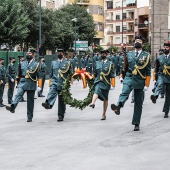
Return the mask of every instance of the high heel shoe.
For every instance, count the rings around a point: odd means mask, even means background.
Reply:
[[[92,107],[94,110],[95,104],[90,104],[89,107]]]
[[[106,120],[106,116],[102,116],[101,120]]]

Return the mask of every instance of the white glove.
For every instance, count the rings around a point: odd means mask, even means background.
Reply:
[[[2,82],[4,81],[0,80],[0,85],[4,83]]]
[[[39,92],[43,89],[40,87],[38,87],[37,90]]]
[[[11,82],[14,82],[14,80],[15,79],[11,78]]]
[[[146,85],[143,90],[143,91],[147,91],[148,89],[148,87]]]
[[[112,86],[111,89],[112,90],[114,90],[116,88]]]
[[[124,83],[122,82],[124,81],[122,77],[120,77],[120,83]]]

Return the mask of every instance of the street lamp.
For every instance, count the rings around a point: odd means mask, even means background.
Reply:
[[[41,4],[41,0],[39,0],[39,53],[40,55],[41,41],[42,28],[41,24],[42,26],[42,11]]]
[[[75,53],[76,51],[76,26],[77,18],[75,18],[71,20],[75,23]]]
[[[123,0],[122,1],[122,44],[123,42]]]

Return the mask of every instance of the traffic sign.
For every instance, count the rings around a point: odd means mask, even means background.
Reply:
[[[76,48],[78,51],[78,48],[88,48],[88,41],[76,41]],[[73,47],[74,49],[75,47],[75,42],[74,40]]]

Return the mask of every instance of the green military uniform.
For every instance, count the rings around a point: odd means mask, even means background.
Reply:
[[[5,105],[3,103],[3,98],[4,90],[6,82],[6,78],[5,77],[6,73],[4,65],[1,65],[0,63],[0,107],[4,107]],[[3,60],[1,57],[0,60]]]
[[[91,75],[93,72],[93,68],[94,70],[93,63],[93,58],[91,57],[87,57],[86,62],[86,71],[90,73]]]
[[[98,98],[103,101],[108,101],[108,96],[111,85],[111,78],[114,78],[115,77],[113,69],[113,65],[110,61],[106,60],[105,62],[101,61],[97,61],[96,64],[96,68],[94,74],[96,78],[95,77],[94,86],[95,84],[94,88],[94,92],[96,95],[97,93],[99,97]]]
[[[21,78],[20,75],[21,77],[21,63],[24,61],[20,61],[18,64],[17,69],[18,67],[17,71],[17,75],[16,80],[17,84],[16,89],[18,85]],[[24,98],[23,96],[20,102],[26,102],[24,99]],[[24,58],[24,56],[18,56],[19,60],[22,58]]]
[[[124,106],[125,103],[129,97],[131,91],[134,89],[134,110],[132,124],[135,125],[140,125],[140,122],[142,111],[143,100],[145,83],[145,78],[147,81],[147,77],[150,78],[151,74],[151,68],[150,59],[150,55],[146,52],[141,50],[140,54],[138,55],[137,56],[135,51],[130,52],[127,54],[125,62],[126,62],[125,67],[125,73],[126,75],[124,79],[123,87],[122,92],[119,97],[118,103],[117,104],[120,108]]]
[[[41,78],[39,70],[39,63],[33,59],[29,62],[26,60],[21,63],[20,62],[20,66],[19,77],[21,78],[17,87],[18,87],[18,89],[17,94],[16,94],[14,99],[10,107],[6,106],[8,107],[5,108],[13,113],[15,112],[15,108],[16,108],[18,104],[21,100],[25,92],[27,91],[27,117],[29,122],[32,121],[33,116],[34,104],[34,99],[35,91],[37,87],[37,78]]]
[[[12,102],[13,95],[15,86],[16,74],[16,69],[13,63],[10,63],[7,68],[6,72],[8,79],[8,90],[7,94],[8,98],[8,104],[11,104]]]
[[[39,63],[40,65],[39,70],[41,75],[42,81],[42,87],[41,91],[38,92],[38,97],[46,97],[42,94],[43,92],[43,90],[46,77],[46,66],[45,62],[41,62]]]
[[[50,78],[52,78],[52,81],[49,92],[46,99],[45,103],[41,103],[43,104],[41,105],[47,109],[51,109],[53,106],[56,100],[58,94],[58,115],[59,119],[63,120],[64,119],[64,115],[66,107],[66,106],[61,95],[59,95],[62,89],[63,82],[64,82],[67,77],[72,71],[71,62],[64,59],[60,60],[62,61],[58,60],[52,61],[51,67],[51,71]]]
[[[72,64],[73,70],[76,70],[74,69],[79,67],[79,63],[78,58],[76,55],[73,59]]]
[[[119,66],[120,72],[121,74],[123,69],[124,63],[124,56],[121,54],[119,57]]]
[[[81,69],[84,68],[86,68],[86,63],[85,56],[82,56],[80,60],[80,65]]]
[[[164,54],[160,56],[157,59],[156,63],[155,72],[157,75],[157,86],[155,90],[154,95],[151,95],[151,101],[152,99],[153,103],[156,103],[156,100],[164,87],[165,85],[165,102],[163,108],[163,112],[165,112],[165,117],[169,117],[168,116],[170,105],[170,54],[166,55]],[[169,44],[168,46],[170,46]]]

